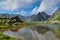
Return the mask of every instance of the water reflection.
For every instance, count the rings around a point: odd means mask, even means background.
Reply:
[[[57,39],[53,33],[52,31],[47,31],[46,33],[42,34],[38,33],[36,30],[32,30],[29,28],[25,27],[20,29],[16,32],[14,32],[10,30],[4,31],[4,34],[12,37],[18,38],[24,40],[57,40]]]

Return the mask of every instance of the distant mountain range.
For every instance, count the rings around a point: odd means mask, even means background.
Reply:
[[[24,16],[17,14],[9,14],[5,13],[7,14],[0,14],[0,18],[2,18],[4,16],[7,18],[11,18],[17,16],[22,20],[24,20]]]
[[[55,20],[59,19],[60,15],[60,8],[56,10],[51,16],[46,14],[45,12],[40,12],[36,15],[34,15],[27,17],[17,14],[6,14],[8,13],[4,14],[0,14],[0,17],[5,16],[8,18],[13,18],[11,17],[17,16],[22,20],[28,22],[32,21],[31,22],[43,21],[47,21],[48,19],[51,20]]]
[[[39,21],[43,21],[47,20],[50,16],[48,15],[44,12],[40,12],[36,15],[33,15],[29,17],[28,16],[25,20],[27,19],[27,21],[33,21],[31,22]]]

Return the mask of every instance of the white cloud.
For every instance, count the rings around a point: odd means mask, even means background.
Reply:
[[[59,8],[57,7],[51,7],[45,10],[45,11],[48,15],[52,15],[52,13],[53,13]]]
[[[20,10],[20,15],[26,16],[24,15],[26,15],[26,11],[22,10],[21,12]]]
[[[10,0],[5,0],[7,1],[0,2],[0,8],[8,10],[13,10],[17,8],[18,6],[18,4],[16,0],[15,1],[13,0],[14,1]]]
[[[53,12],[54,13],[58,8],[57,6],[53,11],[51,14],[51,16]]]
[[[23,10],[19,11],[21,12],[12,13],[15,14],[17,14],[25,16],[27,12]]]
[[[0,8],[8,10],[14,10],[18,8],[24,7],[28,7],[26,6],[30,7],[32,3],[36,2],[38,0],[7,0],[5,1],[1,1],[0,4]]]
[[[35,7],[30,14],[32,15],[37,14],[36,12],[38,8],[39,7]]]
[[[16,13],[12,13],[15,14],[21,14],[18,12]]]
[[[56,9],[57,6],[56,6],[60,1],[60,0],[43,0],[40,5],[38,9],[37,14],[39,12],[52,10],[53,11],[55,11],[51,9]]]

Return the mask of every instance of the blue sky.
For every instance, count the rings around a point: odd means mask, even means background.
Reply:
[[[60,8],[60,0],[0,0],[0,13],[4,14],[2,13],[11,14],[19,14],[25,16],[29,16],[37,14],[38,12],[42,12],[43,11],[47,13],[47,14],[51,14],[56,10],[59,8]]]

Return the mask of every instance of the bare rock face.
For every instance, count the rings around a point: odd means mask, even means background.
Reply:
[[[46,33],[42,34],[38,33],[36,30],[32,30],[28,28],[24,28],[20,29],[20,30],[16,32],[12,32],[11,30],[5,31],[4,34],[10,36],[10,37],[14,37],[22,40],[57,40],[57,39],[53,33],[52,31],[47,31]]]

